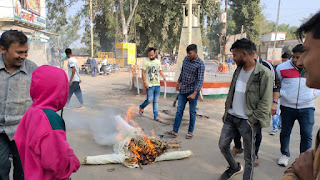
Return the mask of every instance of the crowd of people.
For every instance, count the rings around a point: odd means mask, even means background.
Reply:
[[[239,39],[232,46],[233,60],[237,64],[226,101],[224,114],[222,118],[223,123],[219,143],[219,148],[229,165],[226,171],[222,173],[220,180],[230,179],[243,172],[243,179],[248,180],[253,179],[254,166],[259,166],[259,148],[262,141],[261,129],[270,125],[273,118],[273,131],[269,134],[274,135],[281,126],[280,141],[281,149],[278,164],[282,166],[287,166],[290,155],[289,147],[290,137],[295,120],[298,120],[300,127],[300,154],[295,161],[285,172],[282,179],[286,180],[303,179],[309,180],[320,179],[320,130],[316,137],[315,146],[312,150],[312,133],[314,122],[314,99],[320,95],[320,63],[318,59],[320,55],[320,11],[298,29],[299,39],[306,35],[305,43],[296,45],[292,50],[292,58],[290,54],[283,54],[284,62],[275,67],[258,56],[256,45],[248,39]],[[10,30],[3,33],[0,39],[0,155],[0,179],[9,180],[11,165],[10,156],[13,160],[13,178],[18,180],[23,179],[67,179],[80,168],[80,163],[66,140],[66,129],[62,114],[56,113],[68,107],[71,98],[74,93],[80,102],[80,109],[85,108],[80,87],[81,79],[79,66],[76,58],[72,56],[72,50],[67,48],[65,52],[68,62],[68,76],[62,69],[46,65],[39,67],[27,58],[28,54],[28,39],[23,33],[15,30]],[[194,135],[196,116],[197,102],[203,83],[205,67],[204,62],[198,57],[196,44],[191,44],[186,49],[187,55],[183,61],[181,72],[175,89],[179,92],[177,111],[172,129],[164,133],[173,138],[177,137],[186,103],[189,102],[190,121],[186,139],[192,139]],[[148,48],[148,59],[142,64],[143,84],[147,91],[147,99],[140,105],[139,112],[143,116],[144,109],[148,104],[153,103],[154,120],[161,122],[158,112],[158,103],[160,91],[160,76],[166,80],[161,68],[161,62],[156,57],[156,48]],[[244,168],[239,162],[235,161],[234,156],[243,152],[245,163]],[[236,146],[231,150],[230,145],[233,140]],[[241,136],[243,143],[242,149]]]

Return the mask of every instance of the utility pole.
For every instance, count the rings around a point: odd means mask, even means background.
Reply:
[[[90,0],[90,19],[91,23],[90,21],[91,29],[91,56],[92,58],[94,53],[93,50],[93,19],[92,4],[92,0]]]
[[[280,7],[280,1],[282,0],[279,0],[278,3],[277,17],[276,26],[275,38],[274,42],[273,51],[272,60],[272,64],[274,64],[275,56],[275,50],[277,38],[278,30],[278,23],[279,19]]]
[[[220,15],[222,16],[220,21],[221,21],[222,24],[223,22],[223,29],[221,30],[220,41],[220,52],[222,57],[221,58],[222,63],[224,64],[225,60],[225,48],[227,37],[226,39],[227,25],[227,12],[228,4],[228,0],[225,0],[225,12],[222,14]],[[225,19],[222,18],[226,17],[225,18]]]
[[[193,0],[189,0],[188,13],[188,43],[189,45],[192,44],[192,14]]]

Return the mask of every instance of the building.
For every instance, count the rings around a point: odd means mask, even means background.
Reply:
[[[270,32],[272,33],[267,33],[262,35],[261,38],[261,42],[274,41],[275,41],[276,38],[276,41],[285,40],[286,40],[286,32],[277,32],[277,39],[276,36],[276,32]]]
[[[0,34],[7,30],[13,29],[14,30],[18,30],[23,32],[27,35],[28,39],[29,47],[28,59],[32,60],[39,66],[47,63],[47,51],[46,45],[49,39],[49,37],[45,31],[46,27],[46,17],[45,0],[0,0]]]

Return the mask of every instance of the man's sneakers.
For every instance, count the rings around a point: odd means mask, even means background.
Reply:
[[[286,167],[288,164],[289,158],[291,158],[285,155],[281,155],[280,159],[278,161],[278,165]]]
[[[232,151],[232,155],[235,157],[238,153],[239,154],[243,153],[243,149],[242,148],[240,149],[235,148],[237,147],[233,147]]]
[[[243,168],[239,162],[238,164],[238,168],[236,169],[231,169],[231,167],[227,167],[229,168],[221,175],[220,180],[228,180],[232,178],[236,175],[241,173],[242,171],[243,173]]]
[[[84,107],[86,106],[82,105],[77,109],[81,110],[86,108]]]
[[[279,131],[274,129],[273,129],[270,133],[270,135],[274,135]]]

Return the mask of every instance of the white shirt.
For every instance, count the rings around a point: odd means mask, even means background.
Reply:
[[[68,80],[70,80],[72,73],[72,68],[75,67],[75,72],[74,77],[72,81],[72,82],[76,81],[78,82],[80,81],[79,66],[76,58],[74,57],[72,57],[66,60],[68,60]]]
[[[101,64],[103,65],[107,65],[107,59],[104,59]]]
[[[247,83],[254,69],[251,70],[247,72],[242,69],[244,68],[242,68],[238,77],[236,84],[234,95],[233,97],[232,108],[229,109],[228,113],[242,119],[248,119],[248,116],[246,115],[245,108],[245,97],[247,85]]]

